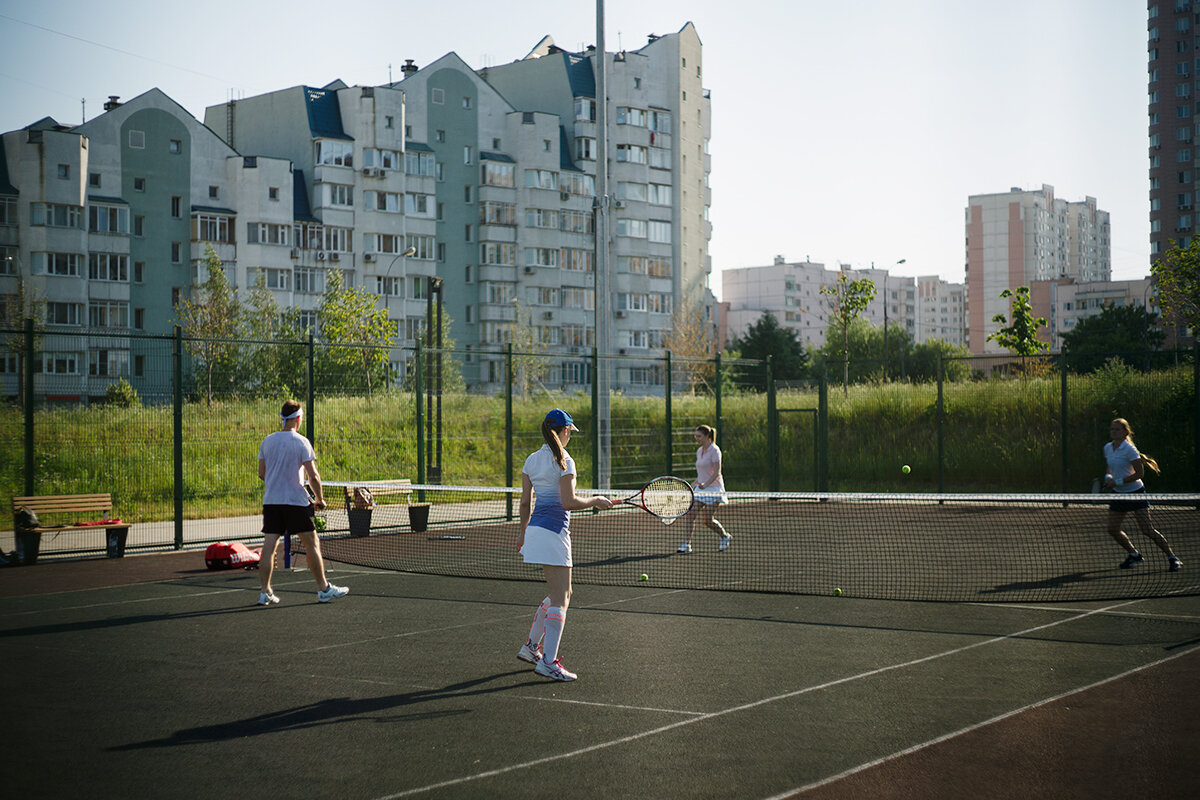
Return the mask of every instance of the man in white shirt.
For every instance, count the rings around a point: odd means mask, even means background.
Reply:
[[[319,539],[315,532],[314,519],[315,510],[325,508],[321,479],[315,464],[315,453],[309,440],[298,432],[303,416],[301,404],[290,399],[283,404],[280,415],[283,429],[266,437],[260,446],[258,457],[258,474],[265,484],[263,504],[263,547],[259,564],[261,588],[258,604],[265,606],[281,602],[271,588],[275,557],[280,535],[294,534],[300,537],[304,545],[307,563],[318,586],[318,601],[324,603],[349,594],[348,588],[335,586],[327,580]],[[312,491],[311,501],[305,483]]]

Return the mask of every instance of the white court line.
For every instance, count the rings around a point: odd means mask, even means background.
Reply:
[[[1025,706],[1005,713],[866,763],[857,766],[836,775],[773,796],[764,800],[784,800],[802,792],[821,787],[896,759],[919,751],[1023,713],[1107,684],[1200,650],[1199,646],[1135,668],[1101,680]]]
[[[577,749],[475,774],[410,789],[380,797],[375,800],[392,800],[462,784],[583,755],[670,731],[681,727],[845,684],[947,657],[990,644],[1004,641],[1085,618],[1138,602],[1138,599],[1078,614],[1072,617],[1033,627],[904,662],[889,665],[824,683],[761,699],[644,731]]]

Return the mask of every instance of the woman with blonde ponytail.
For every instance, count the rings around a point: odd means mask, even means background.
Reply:
[[[520,502],[520,533],[518,548],[526,563],[542,565],[549,592],[536,610],[527,641],[516,654],[519,659],[534,664],[538,675],[562,681],[576,680],[577,675],[565,669],[558,652],[571,594],[572,553],[569,529],[570,511],[590,508],[609,509],[613,503],[604,496],[580,497],[576,495],[576,467],[566,448],[572,433],[578,431],[570,415],[560,409],[553,409],[545,416],[541,428],[545,444],[527,458],[522,469],[522,492]]]
[[[1181,570],[1182,562],[1174,553],[1163,535],[1152,526],[1149,513],[1149,506],[1143,481],[1146,465],[1158,475],[1162,472],[1154,458],[1139,452],[1133,442],[1131,425],[1123,418],[1115,418],[1110,425],[1111,442],[1105,444],[1103,449],[1107,467],[1104,486],[1123,497],[1109,503],[1109,534],[1127,551],[1127,557],[1119,566],[1126,569],[1142,564],[1144,559],[1121,527],[1127,513],[1134,513],[1139,528],[1168,558],[1169,571]]]

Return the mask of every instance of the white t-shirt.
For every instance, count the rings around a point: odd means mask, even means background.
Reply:
[[[1107,465],[1108,472],[1117,481],[1130,478],[1134,473],[1133,463],[1140,459],[1140,453],[1129,440],[1124,440],[1114,449],[1111,441],[1105,444],[1103,450]],[[1143,488],[1144,484],[1140,479],[1123,483],[1118,483],[1113,490],[1120,493],[1133,492]]]
[[[705,493],[725,491],[721,469],[721,449],[713,443],[708,445],[707,449],[703,447],[696,449],[696,460],[697,483],[704,486],[697,490]]]
[[[283,430],[267,436],[261,443],[258,458],[266,464],[263,505],[274,505],[307,506],[312,502],[304,488],[303,463],[316,460],[315,453],[308,439],[295,431]]]
[[[570,513],[561,503],[560,481],[563,476],[577,474],[574,461],[569,455],[564,453],[565,468],[560,468],[548,443],[544,444],[541,448],[530,455],[526,460],[522,469],[523,474],[529,476],[536,498],[529,524],[553,531],[563,531],[568,529]]]

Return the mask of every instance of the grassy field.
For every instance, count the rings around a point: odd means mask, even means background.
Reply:
[[[1060,376],[947,383],[944,388],[945,419],[941,430],[944,491],[1082,492],[1103,468],[1101,452],[1110,418],[1123,415],[1132,422],[1139,447],[1157,457],[1165,472],[1150,482],[1155,491],[1196,491],[1195,429],[1197,412],[1191,364],[1145,374],[1117,368],[1068,379],[1065,414]],[[122,517],[134,521],[169,519],[174,511],[173,409],[168,406],[39,407],[35,416],[35,490],[38,494],[111,491]],[[891,383],[829,388],[829,478],[832,491],[937,491],[938,485],[937,386]],[[183,486],[185,517],[196,518],[256,513],[262,498],[255,465],[259,441],[277,428],[278,400],[228,400],[183,406]],[[397,392],[367,397],[319,396],[310,412],[321,474],[328,480],[417,479],[416,409],[413,396]],[[694,425],[717,423],[714,397],[690,394],[673,396],[669,461],[663,398],[615,396],[612,401],[613,486],[633,488],[659,473],[693,474]],[[441,399],[442,484],[503,485],[506,479],[505,399],[460,393]],[[767,460],[767,404],[765,394],[731,392],[722,397],[721,437],[726,483],[731,490],[766,490],[776,466]],[[580,470],[580,486],[593,486],[591,397],[578,393],[542,393],[514,400],[513,470],[517,486],[524,457],[541,444],[539,425],[548,407],[566,407],[581,428],[570,448]],[[813,490],[813,420],[818,398],[815,390],[780,390],[780,485],[783,490]],[[24,492],[23,411],[10,406],[0,409],[0,491],[5,501]]]

